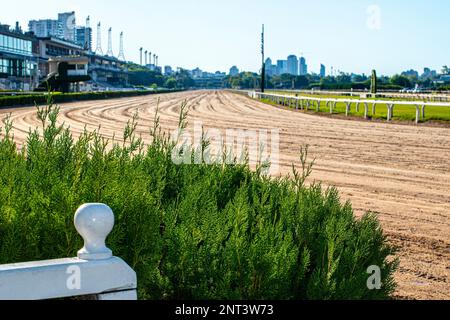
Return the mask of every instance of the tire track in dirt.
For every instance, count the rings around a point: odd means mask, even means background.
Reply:
[[[160,95],[62,104],[59,122],[70,126],[74,136],[78,136],[84,129],[93,130],[101,126],[100,132],[107,138],[120,137],[127,122],[136,111],[139,115],[137,133],[142,135],[145,142],[150,142],[149,128],[152,127],[158,99],[160,122],[163,130],[173,130],[177,127],[181,103],[185,100],[190,107],[188,121],[191,130],[195,121],[201,121],[205,129],[218,128],[224,135],[226,129],[280,129],[280,175],[290,174],[292,162],[298,164],[298,153],[302,144],[309,144],[311,156],[317,159],[311,180],[318,180],[329,186],[336,186],[339,190],[343,201],[350,200],[358,217],[369,210],[377,213],[389,239],[398,248],[401,266],[395,277],[399,285],[397,297],[412,299],[450,299],[450,129],[419,126],[410,126],[363,121],[349,121],[274,107],[226,91],[194,91]],[[40,126],[34,107],[0,109],[0,119],[4,119],[11,112],[14,123],[14,133],[17,142],[23,143],[30,129]]]

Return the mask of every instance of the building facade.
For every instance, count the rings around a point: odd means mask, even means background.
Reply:
[[[119,86],[123,87],[128,85],[128,70],[123,62],[114,57],[102,56],[92,53],[88,53],[87,55],[89,59],[88,69],[88,73],[92,78],[96,82],[102,84],[105,88],[109,85],[114,86]]]
[[[34,49],[39,66],[40,80],[46,77],[50,72],[49,65],[49,59],[51,58],[67,56],[80,56],[84,54],[84,49],[72,42],[66,41],[59,38],[51,37],[44,37],[42,38],[36,38],[34,42]]]
[[[0,89],[5,90],[29,90],[35,86],[37,81],[37,66],[35,58],[33,54],[33,38],[29,35],[11,31],[7,25],[0,26]]]
[[[112,89],[116,87],[122,88],[128,86],[128,74],[127,63],[116,58],[96,54],[92,52],[92,29],[88,27],[75,27],[75,12],[58,14],[58,20],[33,20],[29,22],[30,32],[24,33],[17,24],[15,30],[6,25],[0,25],[0,90],[21,90],[26,91],[41,90],[46,82],[49,86],[51,80],[56,86],[59,80],[54,70],[58,70],[58,75],[62,71],[68,78],[66,82],[70,82],[70,90],[97,90]],[[160,71],[160,67],[153,68]]]

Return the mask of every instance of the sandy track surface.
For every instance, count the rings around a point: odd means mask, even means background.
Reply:
[[[280,129],[280,162],[282,174],[291,173],[290,164],[297,163],[301,144],[309,144],[311,155],[317,159],[312,178],[323,181],[327,185],[337,186],[344,200],[350,200],[358,216],[369,210],[377,212],[390,241],[400,248],[401,267],[396,276],[399,286],[397,297],[412,299],[450,299],[450,129],[343,120],[317,116],[278,108],[254,101],[244,96],[218,91],[197,91],[164,95],[62,104],[60,120],[69,125],[76,136],[86,127],[90,130],[97,129],[100,124],[102,134],[110,138],[115,133],[120,140],[124,126],[136,110],[139,114],[139,130],[146,139],[153,122],[156,102],[159,97],[162,129],[170,130],[176,128],[181,102],[187,100],[190,106],[189,123],[200,120],[206,128],[231,129]],[[38,125],[35,107],[0,109],[0,119],[5,118],[7,114],[12,113],[16,141],[23,143],[30,127],[34,128]]]

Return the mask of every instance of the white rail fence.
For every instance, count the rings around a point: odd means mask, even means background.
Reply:
[[[352,104],[355,104],[356,112],[359,112],[361,106],[364,108],[364,118],[368,120],[369,114],[369,106],[372,110],[372,115],[376,114],[377,107],[381,105],[385,105],[387,109],[387,121],[392,121],[394,114],[394,107],[400,105],[407,105],[415,107],[416,115],[416,123],[419,123],[421,119],[425,119],[426,106],[443,107],[450,107],[450,103],[436,102],[410,101],[377,100],[342,99],[328,98],[319,98],[304,96],[300,96],[284,95],[264,93],[252,91],[247,91],[248,96],[254,99],[266,99],[276,104],[291,107],[295,107],[296,110],[309,110],[314,107],[319,112],[322,104],[329,108],[331,115],[339,102],[345,104],[346,110],[346,116],[350,115]]]
[[[103,204],[85,204],[79,208],[75,214],[74,221],[76,229],[84,240],[84,247],[78,251],[77,257],[54,260],[40,261],[14,264],[0,265],[0,300],[38,300],[88,296],[98,300],[137,300],[137,282],[136,273],[122,259],[113,256],[111,250],[104,245],[106,238],[112,230],[114,225],[114,215],[111,209]]]
[[[432,102],[450,102],[450,92],[446,93],[436,94],[438,93],[410,93],[388,92],[378,92],[376,95],[377,97],[386,98],[414,100],[420,100]],[[277,89],[276,91],[289,93],[300,94],[304,94],[315,95],[319,97],[322,95],[340,95],[354,97],[369,96],[369,97],[374,95],[369,91],[361,90],[345,91],[341,91],[313,90],[315,89],[307,90],[297,90]]]

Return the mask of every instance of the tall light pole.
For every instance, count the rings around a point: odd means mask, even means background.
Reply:
[[[262,25],[261,44],[262,63],[261,76],[261,92],[264,93],[265,89],[265,62],[264,43],[264,24]]]

